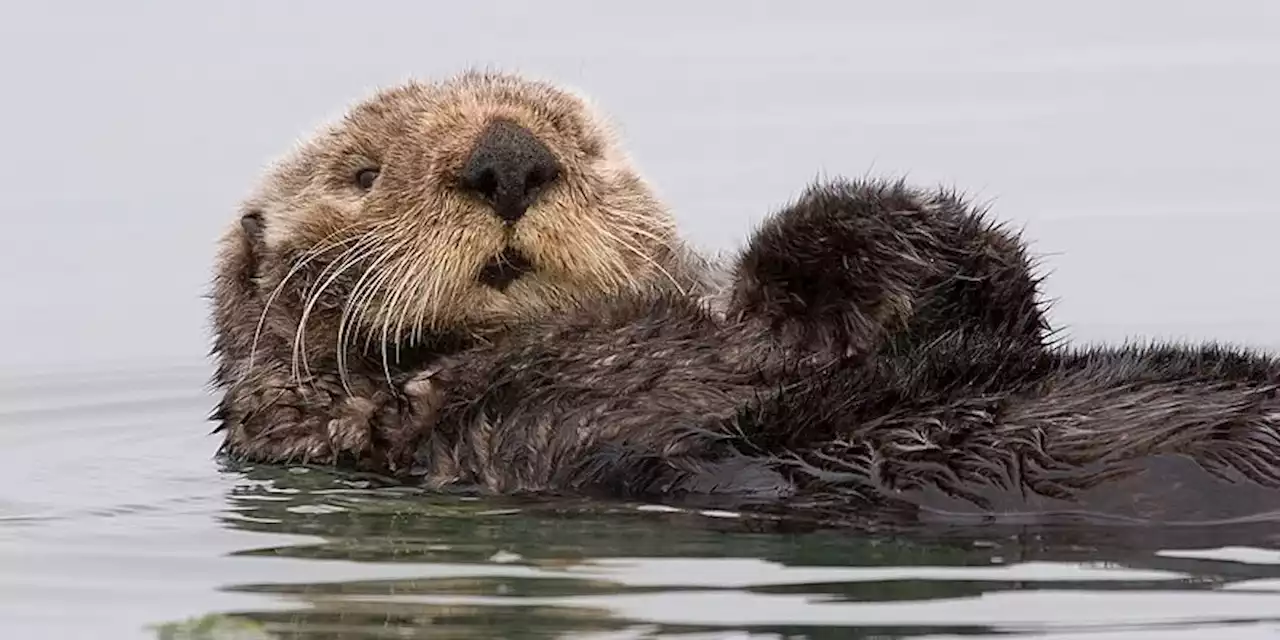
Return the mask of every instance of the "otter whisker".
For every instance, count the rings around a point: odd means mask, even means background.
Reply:
[[[468,267],[457,261],[441,261],[432,256],[433,261],[428,271],[431,276],[429,280],[430,287],[425,290],[426,300],[429,306],[430,312],[429,322],[425,323],[427,327],[434,331],[440,329],[444,326],[443,313],[447,303],[450,283],[460,282],[464,280],[474,280],[478,275],[473,269],[469,271]],[[465,240],[461,232],[454,231],[453,244],[462,244]]]
[[[357,243],[343,252],[337,259],[326,265],[309,288],[303,294],[304,310],[295,329],[291,355],[291,374],[295,380],[301,382],[299,362],[300,353],[305,358],[305,330],[312,308],[329,284],[353,264],[374,245],[373,238],[367,235]],[[303,363],[308,378],[312,377],[308,363]]]
[[[656,260],[642,251],[632,243],[621,237],[605,229],[601,228],[597,225],[598,231],[606,236],[635,256],[647,262],[668,279],[681,295],[689,295],[684,286],[665,268]],[[632,280],[629,282],[634,286],[636,281]]]
[[[648,262],[653,266],[675,286],[681,295],[688,295],[688,291],[671,273],[649,254],[630,243],[624,243],[624,247],[637,256]],[[665,240],[654,233],[645,229],[628,225],[618,225],[618,229],[643,236],[657,243],[661,243],[665,246],[670,240]]]
[[[298,260],[294,266],[273,292],[264,306],[256,328],[253,343],[251,349],[251,354],[255,352],[271,305],[287,283],[305,266],[324,253],[350,242],[356,238],[352,237],[327,247],[322,247],[308,251],[312,255],[303,254],[303,258]],[[340,255],[345,255],[357,247],[350,247]],[[252,369],[252,365],[246,370],[246,374]]]
[[[383,311],[383,306],[373,307],[372,302],[379,294],[383,294],[385,299],[386,284],[394,274],[394,269],[380,269],[380,273],[373,281],[366,283],[358,298],[353,301],[353,313],[358,312],[366,317],[371,330],[365,332],[364,342],[361,351],[366,352],[372,348],[377,335],[376,328],[382,325],[381,315]]]
[[[294,380],[301,383],[302,379],[301,371],[305,371],[307,379],[314,378],[306,354],[306,328],[309,322],[312,311],[329,285],[365,256],[365,251],[349,251],[344,253],[343,259],[330,264],[322,274],[320,287],[307,292],[304,304],[304,309],[295,328],[291,353],[291,375]],[[337,266],[329,277],[324,278],[324,274],[335,266]]]
[[[609,267],[607,274],[608,286],[627,288],[635,288],[634,279],[628,277],[628,270],[621,254],[615,250],[615,247],[605,243],[605,239],[612,240],[614,244],[622,244],[620,240],[605,229],[595,220],[587,218],[582,221],[591,227],[594,233],[590,236],[597,247],[590,254],[603,258],[607,256]]]
[[[248,376],[254,367],[257,350],[268,313],[279,295],[291,279],[313,260],[326,253],[355,240],[360,236],[350,236],[340,241],[326,244],[329,239],[356,226],[356,224],[351,224],[330,234],[320,241],[316,246],[301,254],[268,297],[264,304],[257,323],[247,359],[247,364],[241,377],[241,381]]]
[[[439,261],[434,253],[427,251],[415,251],[410,254],[414,258],[402,273],[403,281],[398,283],[397,290],[412,294],[410,298],[411,303],[401,306],[396,331],[398,339],[405,339],[404,326],[409,317],[409,312],[413,312],[412,334],[408,339],[415,344],[421,341],[424,330],[442,327],[441,316],[442,304],[446,299],[448,288],[463,278],[462,265],[449,261]],[[450,246],[461,244],[463,239],[459,238],[438,238],[439,242]]]
[[[644,237],[652,241],[657,244],[665,244],[670,241],[670,236],[673,235],[673,230],[664,226],[659,229],[668,233],[660,236],[657,232],[644,227],[625,223],[626,218],[624,218],[614,226],[619,229],[630,232]],[[648,221],[638,220],[643,223]]]
[[[247,364],[242,374],[242,380],[252,371],[257,349],[269,310],[278,296],[293,277],[312,260],[326,252],[332,250],[353,239],[349,238],[341,242],[328,245],[319,245],[308,250],[300,256],[270,294],[264,304],[257,323],[247,359]]]
[[[389,303],[384,299],[380,305],[372,304],[379,294],[383,292],[384,286],[387,281],[391,280],[394,274],[394,269],[389,270],[381,268],[388,262],[393,262],[396,255],[397,248],[393,247],[384,251],[378,259],[377,274],[372,281],[367,281],[362,285],[360,290],[349,299],[349,308],[353,317],[357,314],[368,317],[372,309],[374,317],[367,319],[371,330],[366,333],[365,343],[362,351],[366,351],[370,348],[378,326],[386,323],[383,319]],[[339,338],[345,344],[349,330]],[[346,308],[343,315],[346,316]]]
[[[367,267],[354,286],[343,309],[337,333],[338,365],[339,378],[345,390],[350,391],[348,371],[348,340],[353,316],[358,312],[363,315],[367,310],[368,301],[375,295],[388,276],[387,272],[380,270],[383,264],[394,257],[404,244],[402,242],[389,248],[382,249],[379,256]],[[378,275],[371,281],[369,279],[374,273]]]
[[[405,240],[386,248],[387,239],[380,236],[380,232],[389,227],[394,227],[394,222],[384,222],[369,230],[372,249],[368,254],[379,256],[369,264],[348,293],[340,318],[337,336],[341,366],[347,359],[346,336],[351,330],[352,318],[358,313],[363,316],[367,310],[368,297],[376,293],[386,274],[381,268],[384,263],[395,257],[400,248],[404,245]],[[368,281],[371,276],[375,276],[372,282]],[[366,291],[365,286],[371,287]]]
[[[405,268],[398,273],[400,280],[397,284],[397,293],[407,296],[402,305],[399,298],[391,308],[399,311],[395,326],[395,357],[398,362],[406,342],[411,345],[420,343],[426,327],[436,328],[442,325],[440,312],[447,293],[463,277],[461,264],[456,264],[446,261],[443,268],[437,262],[433,253],[421,251],[413,252],[414,260],[405,263]],[[384,375],[390,375],[384,351]],[[431,317],[426,317],[429,308]]]
[[[384,376],[389,385],[393,384],[390,372],[388,346],[391,340],[392,313],[402,306],[402,299],[406,294],[410,286],[416,284],[410,282],[412,263],[399,260],[393,270],[393,274],[389,281],[395,284],[389,298],[385,300],[383,308],[379,309],[379,323],[382,327],[380,351]],[[396,344],[396,355],[398,360],[400,336],[398,330],[395,336]]]
[[[405,298],[411,300],[415,298],[414,290],[419,286],[414,280],[414,263],[402,260],[393,280],[395,284],[392,300],[387,306],[385,319],[383,325],[384,329],[383,352],[382,350],[384,374],[390,382],[388,347],[394,342],[394,354],[396,361],[400,361],[401,345],[404,340],[403,326],[408,307]]]
[[[460,282],[464,279],[474,279],[474,274],[465,273],[466,267],[458,261],[438,261],[435,257],[424,254],[422,258],[424,262],[429,260],[433,262],[429,268],[424,267],[422,273],[429,276],[426,282],[430,285],[423,290],[425,304],[419,305],[423,312],[430,308],[429,321],[419,323],[433,330],[438,330],[443,326],[442,313],[446,300],[450,283]],[[453,244],[461,244],[464,238],[456,237]],[[462,236],[459,232],[454,236]]]
[[[314,294],[321,285],[321,281],[329,274],[332,269],[339,268],[342,263],[350,258],[355,252],[370,248],[376,244],[377,238],[367,233],[361,236],[359,241],[353,246],[347,249],[334,260],[327,264],[323,270],[316,277],[316,281],[311,283],[303,296],[304,299],[309,298]]]
[[[408,262],[404,274],[405,282],[400,284],[400,288],[411,293],[409,297],[409,303],[400,308],[395,331],[397,337],[396,352],[396,357],[399,361],[401,342],[407,339],[412,343],[417,343],[421,335],[419,318],[421,314],[421,281],[426,272],[423,265],[431,258],[427,252],[417,252],[412,261]],[[411,336],[406,336],[405,326],[412,311],[414,315],[414,325],[411,332]]]
[[[420,299],[413,305],[415,310],[413,321],[413,331],[412,342],[416,344],[422,342],[429,320],[433,326],[438,322],[439,302],[444,283],[437,275],[429,279],[432,284],[432,288],[425,298]],[[424,274],[435,270],[429,270],[428,265],[431,257],[424,253],[411,270],[415,273]]]
[[[371,254],[376,246],[376,242],[371,242],[369,246],[360,243],[343,253],[343,257],[341,262],[336,261],[330,264],[321,275],[333,268],[333,273],[323,280],[321,285],[314,292],[309,294],[295,333],[293,350],[291,360],[291,371],[295,380],[301,380],[299,369],[299,360],[308,377],[312,376],[305,350],[305,330],[311,313],[327,288],[349,269]]]
[[[409,244],[408,240],[397,242],[386,250],[385,260],[379,263],[379,276],[365,286],[366,290],[357,303],[362,314],[368,315],[372,310],[373,316],[370,322],[372,329],[365,337],[364,351],[371,349],[374,340],[380,336],[381,342],[379,350],[384,376],[389,385],[392,384],[387,349],[393,338],[389,333],[393,312],[400,303],[400,298],[404,293],[402,275],[406,270],[403,251]],[[373,308],[374,300],[379,300],[379,304]]]
[[[380,259],[377,277],[365,284],[360,294],[353,300],[354,308],[362,315],[366,317],[371,329],[366,333],[362,350],[367,351],[372,348],[374,340],[378,338],[377,328],[386,324],[391,302],[391,297],[395,290],[396,286],[387,286],[387,282],[395,282],[401,269],[398,262],[399,252],[405,243],[398,243],[386,250]],[[373,302],[380,294],[382,298],[381,303],[375,306]],[[387,264],[391,264],[391,268],[384,268]]]

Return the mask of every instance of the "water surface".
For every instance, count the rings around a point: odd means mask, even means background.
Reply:
[[[1270,524],[1191,530],[1092,528],[820,532],[761,530],[728,513],[671,512],[656,505],[486,500],[424,494],[315,470],[222,467],[211,457],[205,292],[215,237],[265,162],[343,104],[405,75],[440,76],[470,65],[489,65],[547,76],[591,92],[615,118],[633,155],[694,240],[710,250],[736,246],[753,223],[819,174],[899,175],[963,189],[1025,232],[1044,261],[1055,320],[1077,341],[1167,337],[1280,345],[1274,240],[1280,233],[1275,193],[1280,127],[1280,6],[1269,0],[1194,3],[985,1],[604,3],[219,2],[199,4],[53,0],[7,7],[0,28],[1,138],[0,331],[0,631],[14,638],[746,637],[1259,638],[1280,635],[1280,545]]]
[[[750,525],[730,512],[678,510],[654,504],[520,501],[432,495],[315,469],[262,467],[226,468],[210,461],[210,442],[199,416],[209,400],[200,390],[204,370],[174,369],[6,381],[0,418],[6,491],[0,511],[0,619],[11,637],[284,638],[307,637],[554,637],[571,632],[597,638],[628,638],[750,630],[762,637],[844,637],[853,632],[884,637],[1020,637],[1027,634],[1091,632],[1084,637],[1246,637],[1280,630],[1280,550],[1273,525],[1225,530],[1017,529],[918,530],[907,535],[869,531],[788,531]]]

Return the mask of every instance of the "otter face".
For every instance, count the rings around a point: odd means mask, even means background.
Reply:
[[[673,220],[630,165],[603,122],[581,99],[552,85],[505,74],[469,72],[438,84],[411,82],[380,92],[349,110],[340,121],[303,144],[268,174],[227,241],[236,246],[253,246],[256,273],[252,280],[264,323],[281,331],[315,334],[340,352],[360,333],[367,342],[402,346],[442,332],[480,332],[556,311],[588,297],[676,281],[677,241]],[[231,267],[224,253],[223,272]]]

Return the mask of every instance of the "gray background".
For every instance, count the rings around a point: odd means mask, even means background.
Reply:
[[[1266,0],[1227,2],[1104,1],[694,2],[490,2],[476,3],[315,1],[43,1],[6,5],[0,28],[0,204],[4,233],[0,235],[0,371],[201,363],[209,340],[204,295],[215,238],[258,172],[300,135],[376,87],[409,76],[440,77],[472,65],[527,72],[576,86],[596,96],[617,121],[636,160],[697,242],[710,250],[735,246],[755,222],[819,174],[906,175],[918,182],[951,184],[993,205],[997,216],[1023,226],[1052,273],[1047,291],[1059,299],[1054,316],[1076,340],[1118,340],[1130,336],[1215,337],[1275,346],[1280,297],[1274,285],[1280,97],[1280,3]]]

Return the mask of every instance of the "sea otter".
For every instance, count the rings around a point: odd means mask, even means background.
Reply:
[[[1247,511],[1276,507],[1280,367],[1269,355],[1225,345],[1059,348],[1050,344],[1032,269],[1019,240],[950,193],[915,190],[899,182],[838,180],[814,186],[768,219],[727,266],[727,280],[681,244],[671,219],[583,101],[555,87],[507,75],[470,73],[439,84],[408,83],[363,103],[273,169],[224,238],[214,288],[218,384],[225,390],[217,414],[226,452],[240,459],[342,464],[411,476],[433,487],[468,485],[492,492],[596,492],[614,496],[720,496],[761,506],[803,504],[841,516],[887,505],[928,508],[945,498],[984,508],[1108,503],[1147,518],[1215,517],[1227,492]]]
[[[549,419],[575,394],[612,399],[653,410],[636,424],[653,424],[671,404],[680,418],[724,416],[782,382],[845,360],[859,361],[889,344],[904,350],[965,327],[1042,343],[1047,333],[1031,262],[1016,236],[952,193],[918,191],[900,182],[842,183],[814,188],[754,232],[747,248],[720,266],[695,254],[681,241],[665,208],[627,160],[602,119],[584,100],[555,86],[507,74],[470,72],[437,84],[413,82],[380,92],[308,141],[269,172],[222,240],[213,290],[217,384],[224,394],[215,414],[226,454],[248,461],[332,464],[403,473],[421,447],[439,447],[453,424],[433,407],[473,393],[494,411],[492,390],[473,388],[460,379],[459,361],[480,372],[486,363],[539,377],[561,403],[545,407]],[[514,449],[537,452],[542,434],[510,431],[473,452],[497,466],[507,462],[486,453]],[[545,347],[591,371],[539,369],[529,350]],[[514,398],[501,419],[509,421],[528,399]],[[568,453],[543,450],[549,465]],[[441,460],[431,473],[444,478],[447,463]],[[686,377],[689,385],[663,386]]]

